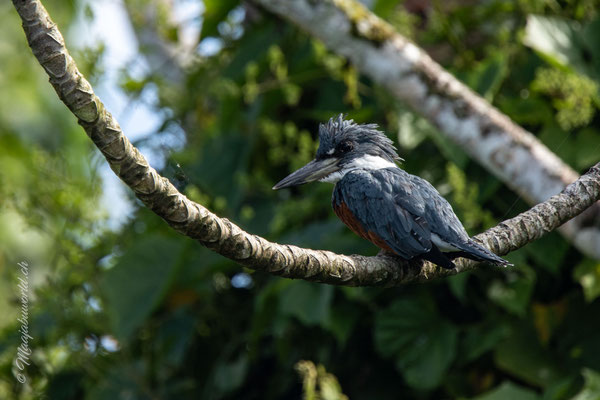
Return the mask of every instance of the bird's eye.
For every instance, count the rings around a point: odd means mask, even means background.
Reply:
[[[350,141],[344,141],[339,144],[337,148],[338,152],[342,154],[346,153],[352,150],[353,148],[354,147],[352,142]]]

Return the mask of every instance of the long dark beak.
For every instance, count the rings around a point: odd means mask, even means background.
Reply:
[[[339,169],[338,165],[339,159],[333,158],[329,158],[321,160],[313,160],[301,168],[289,175],[274,186],[273,189],[276,190],[319,180],[334,172],[338,171]]]

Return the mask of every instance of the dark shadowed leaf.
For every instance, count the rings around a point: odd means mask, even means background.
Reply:
[[[508,71],[507,64],[507,59],[504,54],[499,53],[489,57],[481,62],[474,68],[470,70],[463,76],[459,76],[460,79],[465,81],[471,88],[491,102],[492,101]]]
[[[377,351],[384,357],[393,358],[408,384],[416,389],[429,390],[434,388],[440,384],[456,353],[458,329],[438,314],[432,300],[428,297],[420,296],[414,298],[397,300],[386,309],[377,313],[375,323],[375,343]]]
[[[194,320],[191,315],[185,312],[182,308],[179,308],[162,323],[158,329],[156,341],[157,352],[161,357],[166,365],[173,366],[179,365],[185,356],[193,337],[195,331]]]
[[[285,315],[293,316],[306,325],[325,325],[328,320],[330,307],[333,294],[333,287],[328,285],[321,285],[303,281],[294,281],[288,287],[284,289],[280,295],[280,312]]]
[[[497,345],[495,349],[494,359],[498,367],[503,370],[534,386],[542,387],[546,387],[564,377],[563,367],[557,358],[551,353],[541,346],[535,332],[531,326],[525,322],[523,322],[512,327],[512,334],[506,339]]]
[[[218,362],[215,368],[213,378],[214,389],[211,392],[211,398],[218,398],[217,392],[222,394],[231,392],[240,386],[243,382],[247,372],[248,366],[248,359],[245,355],[241,355],[236,360],[228,362]]]
[[[347,303],[345,302],[335,307],[335,312],[329,313],[329,317],[325,322],[324,328],[331,332],[337,339],[341,346],[344,346],[352,332],[359,318],[358,308],[352,303]]]
[[[568,244],[557,232],[553,232],[530,244],[532,245],[526,247],[528,255],[533,258],[547,270],[555,274],[559,272],[560,263],[566,255],[569,248]]]
[[[554,112],[548,103],[538,97],[528,96],[527,98],[515,97],[505,98],[507,97],[498,98],[498,106],[503,112],[511,116],[514,121],[520,124],[536,124],[545,122],[551,120],[554,116]],[[555,146],[552,150],[556,150]]]
[[[48,395],[50,399],[65,400],[72,399],[78,397],[81,391],[82,371],[77,371],[66,370],[52,376],[48,384]]]
[[[138,365],[126,364],[128,365],[119,365],[114,367],[103,377],[101,381],[96,383],[89,391],[86,397],[89,400],[102,400],[128,398],[133,399],[149,399],[144,393],[144,388],[136,381],[136,377],[142,376],[143,372],[141,367]]]
[[[522,316],[526,314],[530,299],[534,288],[535,280],[535,274],[531,268],[525,265],[520,265],[518,270],[512,271],[508,270],[503,278],[494,280],[488,287],[488,296],[492,301],[515,315]]]
[[[598,81],[600,78],[600,46],[598,46],[598,37],[600,37],[600,17],[597,16],[594,20],[586,25],[583,29],[582,35],[582,39],[585,44],[588,51],[590,57],[595,79]]]
[[[600,161],[600,133],[597,129],[589,128],[585,128],[577,133],[575,149],[576,147],[576,155],[574,158],[575,165],[577,169],[585,169]]]
[[[538,400],[542,398],[534,391],[517,385],[509,381],[507,381],[488,392],[472,399],[473,400]]]
[[[183,243],[182,241],[160,236],[141,237],[119,260],[115,266],[106,273],[102,283],[102,288],[107,300],[108,309],[115,332],[120,338],[125,338],[131,335],[144,321],[163,297],[169,286],[172,274]]]
[[[474,326],[467,329],[465,334],[461,338],[459,348],[459,360],[466,362],[473,361],[485,353],[491,350],[502,340],[510,334],[510,329],[505,323],[495,320],[490,319],[485,323]]]
[[[466,294],[467,284],[471,273],[467,273],[463,273],[448,277],[447,280],[449,288],[456,297],[462,302],[466,302],[467,300]]]
[[[598,332],[600,332],[600,303],[597,299],[589,303],[585,302],[582,295],[579,294],[569,299],[568,306],[568,312],[561,324],[556,330],[555,336],[559,347],[572,363],[572,365],[580,368],[585,367],[600,371],[600,340],[598,340]]]

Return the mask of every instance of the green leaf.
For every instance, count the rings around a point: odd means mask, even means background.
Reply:
[[[457,76],[475,91],[490,101],[492,101],[508,72],[507,59],[505,54],[499,53],[490,56],[465,73]]]
[[[102,282],[101,286],[106,297],[108,309],[116,335],[122,338],[127,338],[139,327],[161,301],[169,286],[182,245],[182,241],[156,235],[154,236],[142,237],[130,247],[113,268],[107,271]]]
[[[562,366],[553,353],[542,347],[532,327],[526,322],[513,326],[511,336],[497,345],[495,349],[494,358],[496,365],[501,369],[511,374],[532,385],[543,387],[547,387],[565,376]]]
[[[524,44],[534,49],[549,62],[555,65],[565,67],[570,67],[582,72],[587,69],[577,37],[579,23],[562,18],[536,15],[530,15],[527,19],[527,23],[523,40]]]
[[[600,296],[600,263],[597,262],[590,259],[585,259],[576,267],[573,273],[574,279],[578,281],[583,288],[583,290],[586,301],[591,302],[599,296]]]
[[[331,332],[342,346],[344,346],[352,332],[359,318],[360,313],[358,308],[351,303],[345,302],[335,306],[335,313],[329,313],[329,317],[325,322],[324,328]]]
[[[547,101],[542,100],[540,97],[530,96],[526,98],[516,97],[506,97],[498,96],[498,105],[502,112],[506,113],[508,115],[516,122],[520,124],[541,124],[553,119],[554,113]]]
[[[214,395],[214,389],[218,393],[225,394],[237,389],[243,382],[246,376],[248,368],[248,357],[245,355],[241,355],[238,359],[228,362],[218,362],[214,370],[213,381],[214,387],[211,391]]]
[[[582,367],[586,367],[600,370],[600,342],[597,337],[600,330],[600,301],[585,302],[580,293],[578,293],[570,298],[566,308],[567,312],[565,318],[557,328],[553,338],[556,340],[558,347],[571,363],[571,369],[573,366]]]
[[[377,313],[375,323],[375,343],[377,351],[381,356],[395,359],[396,365],[409,385],[419,390],[432,390],[440,384],[455,357],[457,344],[458,330],[455,326],[441,317],[437,312],[431,298],[422,296],[415,298],[398,300],[391,304],[388,308]]]
[[[249,156],[252,149],[252,139],[237,135],[223,135],[207,141],[202,148],[199,161],[189,171],[195,174],[198,182],[202,185],[202,189],[213,196],[220,196],[224,201],[221,207],[229,209],[237,209],[242,195],[243,187],[235,181],[236,176],[246,170]]]
[[[100,379],[94,385],[90,387],[89,391],[85,397],[86,400],[96,400],[119,399],[125,394],[133,399],[145,399],[146,394],[143,393],[143,388],[135,378],[145,375],[141,363],[129,364],[120,363],[115,365],[104,374],[100,375]]]
[[[498,53],[481,63],[477,70],[479,74],[475,90],[488,100],[492,101],[508,72],[507,63],[507,58],[504,54]]]
[[[62,370],[50,377],[48,384],[47,392],[48,398],[60,400],[65,400],[77,398],[78,394],[82,389],[81,385],[84,375],[82,371]]]
[[[461,361],[468,362],[475,360],[488,351],[492,350],[499,342],[507,337],[510,333],[509,327],[504,323],[494,320],[489,320],[484,323],[468,328],[465,335],[461,336],[460,345],[460,357]]]
[[[294,281],[281,293],[280,300],[280,311],[283,315],[287,315],[295,317],[306,325],[319,325],[323,326],[327,324],[333,295],[333,287],[328,285],[321,285],[304,281]]]
[[[582,40],[585,44],[585,48],[589,51],[587,52],[591,57],[591,61],[594,74],[591,76],[597,80],[600,80],[600,48],[598,45],[598,37],[600,37],[600,17],[597,16],[593,21],[584,26],[582,33]]]
[[[527,246],[525,248],[529,256],[551,273],[558,274],[560,271],[560,266],[570,247],[569,243],[560,235],[556,232],[552,232],[531,243]]]
[[[577,391],[581,386],[578,376],[574,375],[570,375],[562,379],[560,379],[550,384],[546,389],[543,394],[543,400],[559,400],[570,399],[572,400]]]
[[[515,384],[511,382],[503,382],[502,384],[488,392],[474,398],[471,400],[504,400],[508,399],[513,400],[536,400],[540,399],[540,396],[536,394],[533,390],[524,388]]]
[[[572,400],[596,400],[600,398],[600,373],[596,371],[589,369],[584,369],[582,372],[584,379],[584,386],[582,389]]]
[[[447,136],[443,134],[437,129],[433,129],[427,132],[432,140],[435,144],[440,152],[444,155],[445,158],[451,161],[459,167],[459,168],[464,170],[469,160],[469,157],[461,147],[450,140]]]
[[[574,157],[575,167],[580,170],[587,168],[600,161],[600,131],[592,128],[585,128],[577,133],[576,142],[577,143],[574,147],[576,148],[576,157]]]
[[[453,294],[456,297],[463,303],[467,303],[467,295],[466,291],[469,278],[471,274],[467,272],[468,273],[463,273],[451,276],[446,279],[450,290]]]
[[[248,63],[257,62],[266,54],[271,45],[279,43],[283,37],[277,33],[280,26],[275,25],[270,20],[262,23],[253,30],[244,35],[240,40],[238,52],[237,50],[233,57],[222,72],[223,76],[230,79],[238,80],[243,77]],[[233,112],[239,112],[239,105]]]
[[[508,311],[519,316],[523,316],[526,314],[535,282],[535,273],[531,268],[525,265],[520,265],[520,270],[508,271],[504,279],[497,279],[492,282],[488,288],[488,297],[494,302]]]
[[[395,8],[398,7],[398,1],[394,0],[376,0],[372,8],[372,11],[384,19],[391,15]]]
[[[201,37],[213,36],[217,36],[218,34],[217,28],[219,23],[223,21],[234,7],[240,3],[236,0],[204,0],[203,2],[205,9],[203,16],[202,29]]]
[[[409,111],[400,111],[398,118],[398,142],[402,149],[411,150],[417,147],[427,136],[426,132],[434,129],[430,123],[425,121],[423,118]]]
[[[160,356],[164,364],[172,366],[176,366],[180,364],[184,358],[191,343],[195,332],[195,322],[192,316],[187,313],[181,307],[172,312],[163,322],[158,329],[155,342],[156,346],[156,351],[155,355]]]

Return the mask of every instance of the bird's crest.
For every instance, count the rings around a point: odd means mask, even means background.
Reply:
[[[344,120],[344,114],[340,114],[336,117],[330,118],[328,122],[319,125],[319,137],[320,143],[317,152],[317,158],[322,158],[326,157],[329,151],[337,146],[341,142],[349,140],[359,145],[365,153],[383,157],[392,162],[402,159],[398,156],[397,151],[393,143],[382,131],[378,130],[378,124],[357,124],[351,119]]]

